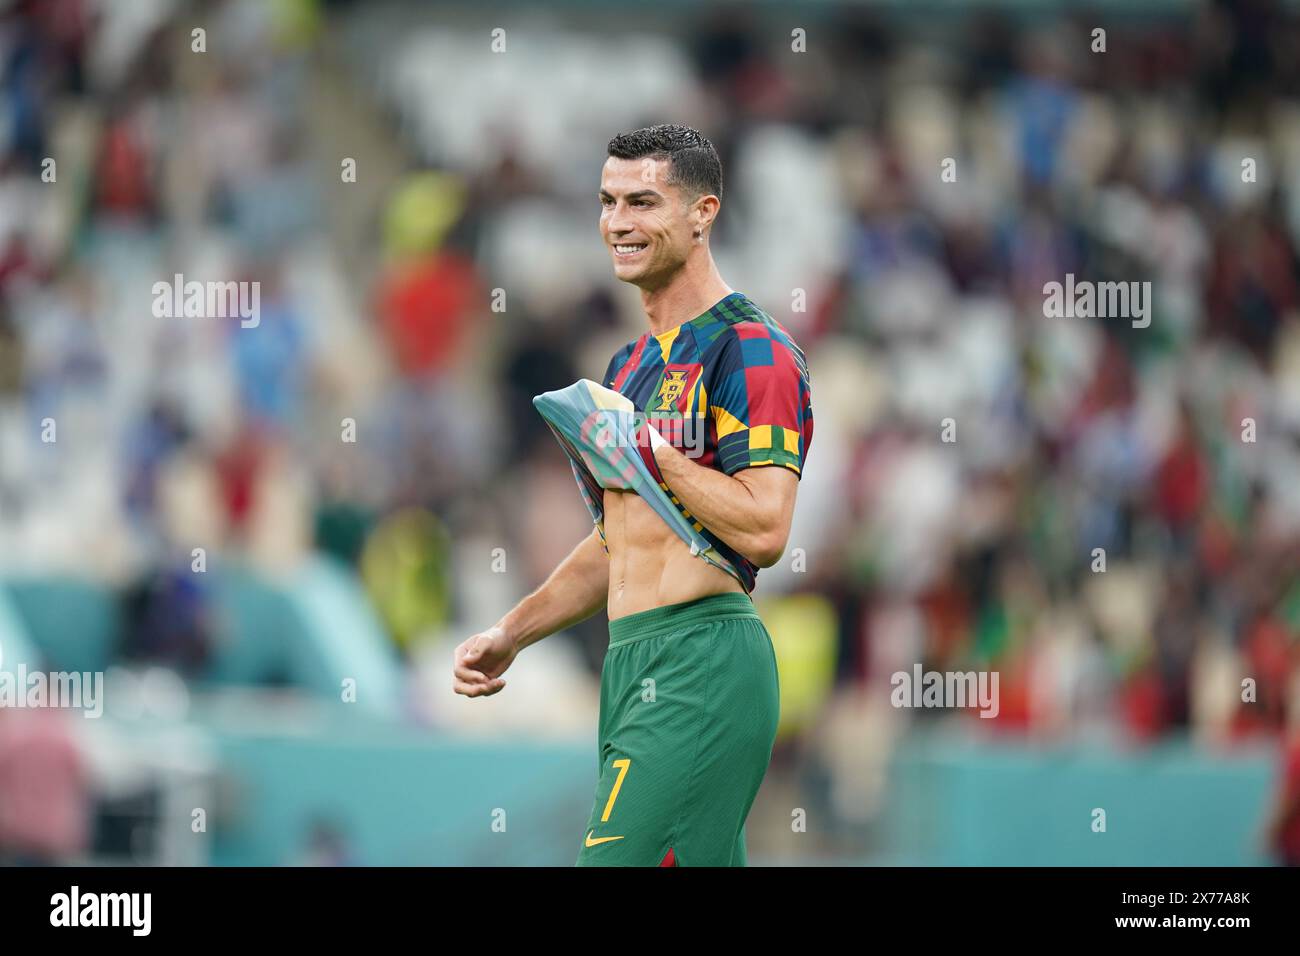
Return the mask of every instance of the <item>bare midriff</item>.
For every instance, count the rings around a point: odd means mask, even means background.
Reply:
[[[610,564],[607,612],[610,620],[662,606],[681,603],[716,594],[745,591],[739,581],[728,573],[691,554],[689,547],[636,492],[605,489],[604,494],[604,529]]]

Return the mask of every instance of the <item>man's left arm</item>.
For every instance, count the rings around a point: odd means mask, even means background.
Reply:
[[[787,467],[767,466],[745,468],[730,475],[697,464],[666,441],[655,448],[654,457],[665,482],[687,510],[716,536],[760,568],[770,567],[780,560],[788,541],[799,479],[798,475]]]
[[[707,412],[717,436],[717,450],[710,467],[702,466],[675,448],[655,441],[654,460],[667,487],[703,526],[758,567],[770,567],[780,560],[789,537],[798,483],[812,435],[810,388],[805,359],[788,335],[761,322],[736,323],[717,346],[720,350],[710,369]]]

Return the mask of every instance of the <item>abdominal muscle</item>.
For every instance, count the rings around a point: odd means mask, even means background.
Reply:
[[[732,592],[744,593],[743,587],[733,576],[691,554],[688,546],[636,492],[605,489],[604,494],[604,529],[610,564],[607,612],[610,620],[658,607],[690,601],[709,595]]]

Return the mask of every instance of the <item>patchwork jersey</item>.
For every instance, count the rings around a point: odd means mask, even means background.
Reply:
[[[627,397],[664,438],[701,466],[713,468],[730,475],[749,467],[782,466],[801,476],[813,433],[810,381],[805,355],[785,329],[740,292],[732,292],[696,318],[657,336],[646,333],[613,355],[601,383]],[[651,472],[680,514],[715,548],[748,593],[753,590],[758,568],[696,520],[664,482],[650,455]]]

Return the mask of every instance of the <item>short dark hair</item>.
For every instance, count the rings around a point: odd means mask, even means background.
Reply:
[[[620,159],[648,158],[669,161],[668,184],[681,187],[694,199],[701,195],[712,194],[722,198],[722,172],[720,158],[713,144],[697,130],[682,125],[662,124],[617,135],[608,143],[608,155]]]

